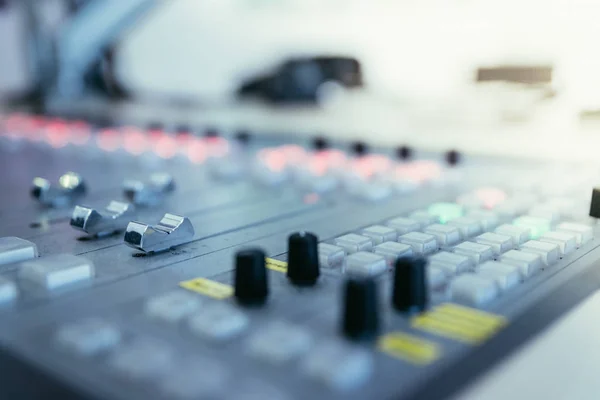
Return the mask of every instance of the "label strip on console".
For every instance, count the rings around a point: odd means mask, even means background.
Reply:
[[[220,300],[228,298],[232,296],[234,292],[234,288],[229,285],[217,282],[204,278],[197,278],[186,281],[183,281],[179,283],[180,286],[188,290],[207,296]]]
[[[287,273],[287,262],[270,258],[266,258],[265,260],[267,268],[276,271],[283,273]]]
[[[377,345],[379,350],[393,357],[397,358],[419,365],[426,365],[438,359],[441,354],[441,347],[436,343],[422,339],[418,337],[401,332],[393,332],[383,336],[378,340]]]
[[[413,328],[425,331],[452,339],[471,344],[479,344],[495,334],[507,323],[506,319],[502,316],[467,307],[449,303],[444,303],[423,314],[417,316],[412,319],[411,324]]]

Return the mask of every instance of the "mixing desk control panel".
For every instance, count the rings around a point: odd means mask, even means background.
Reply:
[[[3,367],[2,390],[11,398],[169,399],[444,399],[475,379],[585,297],[600,283],[598,233],[594,217],[600,214],[599,196],[589,197],[600,174],[599,165],[557,164],[522,159],[479,157],[452,150],[440,155],[409,148],[369,148],[368,142],[349,144],[318,138],[312,140],[255,136],[247,132],[205,135],[185,128],[169,130],[128,126],[101,126],[79,121],[11,113],[0,121],[0,163],[2,167],[0,202],[0,363]]]

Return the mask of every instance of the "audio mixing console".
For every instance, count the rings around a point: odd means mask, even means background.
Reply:
[[[122,126],[101,126],[70,120],[10,113],[0,122],[0,205],[0,357],[2,398],[171,399],[434,399],[450,397],[580,301],[600,284],[598,232],[590,213],[590,192],[598,177],[600,166],[469,155],[428,153],[408,148],[369,148],[369,144],[253,136],[248,133],[200,135],[184,128],[168,131]],[[600,207],[592,200],[592,215]]]

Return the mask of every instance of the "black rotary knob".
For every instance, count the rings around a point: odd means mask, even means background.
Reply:
[[[204,130],[204,136],[208,138],[214,138],[219,136],[219,131],[217,128],[213,127],[209,127]]]
[[[365,156],[368,152],[368,148],[367,144],[361,141],[356,141],[351,144],[351,149],[354,154],[359,157]]]
[[[176,134],[188,134],[192,132],[194,132],[193,131],[189,125],[181,124],[176,126],[175,131]]]
[[[318,136],[313,139],[312,144],[315,150],[319,151],[326,150],[330,146],[329,142],[326,137],[322,136]]]
[[[287,275],[291,282],[296,285],[307,286],[315,284],[320,274],[318,255],[318,239],[316,235],[308,232],[298,232],[289,236],[288,241],[288,264]]]
[[[446,152],[445,157],[446,161],[449,166],[455,166],[460,162],[461,158],[461,153],[456,150],[450,150]]]
[[[404,145],[399,147],[396,150],[397,157],[402,160],[407,160],[411,159],[413,155],[413,151],[411,147]]]
[[[373,279],[350,279],[345,282],[343,298],[342,333],[348,338],[354,340],[367,340],[372,339],[378,335],[379,323],[377,285]]]
[[[240,130],[239,129],[235,135],[235,139],[240,143],[244,145],[248,144],[249,143],[251,138],[251,134],[250,131],[243,129]]]
[[[268,276],[265,261],[265,253],[259,249],[248,249],[240,251],[236,254],[235,265],[235,296],[238,302],[249,305],[259,305],[264,303],[268,296]]]
[[[396,261],[395,267],[392,302],[395,309],[402,312],[422,311],[427,307],[428,301],[428,288],[427,281],[426,260],[422,258],[401,258]]]

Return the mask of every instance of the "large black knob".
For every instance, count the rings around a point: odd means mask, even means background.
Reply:
[[[392,305],[397,311],[405,312],[422,311],[427,307],[428,301],[428,288],[427,281],[426,260],[422,258],[401,258],[396,261],[395,267]]]
[[[596,187],[598,188],[593,188],[592,193],[590,207],[589,215],[594,218],[600,218],[600,187]]]
[[[368,340],[376,337],[379,327],[378,299],[376,282],[371,279],[350,279],[345,282],[343,304],[342,331],[347,338],[354,340]]]
[[[298,232],[289,236],[288,241],[288,263],[287,276],[293,284],[298,285],[306,286],[315,284],[320,274],[318,255],[318,239],[316,235],[308,232]]]
[[[259,305],[264,303],[268,296],[268,276],[265,263],[265,253],[259,249],[249,249],[240,251],[236,254],[235,265],[235,296],[238,302],[248,305]]]

